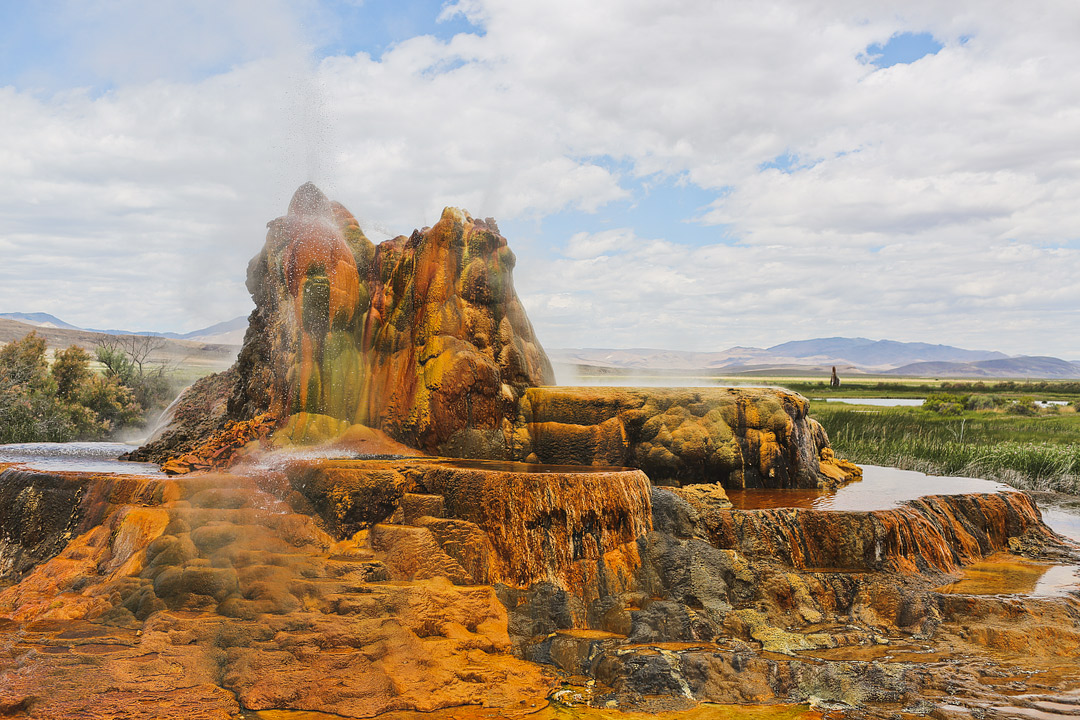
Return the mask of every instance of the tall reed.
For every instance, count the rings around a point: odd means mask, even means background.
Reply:
[[[1080,494],[1080,415],[1072,413],[1058,417],[1020,417],[989,413],[967,413],[963,416],[946,418],[915,408],[890,408],[870,410],[824,408],[815,405],[811,414],[825,427],[834,448],[839,454],[858,463],[893,466],[936,474],[970,476],[1000,481],[1019,488]]]

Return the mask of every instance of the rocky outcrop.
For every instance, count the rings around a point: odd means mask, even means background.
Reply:
[[[101,475],[73,472],[43,472],[12,467],[0,472],[0,583],[17,582],[39,565],[66,550],[73,539],[113,521],[112,516],[120,509],[135,505],[155,505],[169,492],[168,485],[156,480],[134,476]],[[107,548],[110,557],[129,556],[142,548],[133,546],[114,551]]]
[[[869,709],[913,702],[971,671],[971,689],[987,668],[987,653],[1022,650],[1026,667],[1080,650],[1080,605],[1066,597],[1044,601],[1034,617],[1020,601],[935,593],[959,566],[1000,550],[1041,553],[1057,544],[1026,497],[1016,493],[929,497],[890,511],[734,510],[718,484],[652,487],[642,471],[422,458],[327,460],[286,451],[271,451],[232,474],[197,472],[170,478],[5,471],[0,487],[34,500],[41,522],[10,526],[3,557],[17,558],[0,597],[1,702],[38,718],[120,713],[125,698],[166,718],[181,703],[211,718],[248,710],[305,710],[364,717],[391,710],[434,711],[466,702],[507,709],[541,703],[558,684],[553,672],[590,678],[590,684],[558,690],[557,697],[641,709],[671,708],[671,703],[804,701],[816,697]],[[871,673],[865,660],[891,646],[901,665],[885,660]],[[901,650],[917,642],[926,656]],[[970,659],[949,654],[961,646]]]
[[[530,462],[628,466],[643,469],[655,485],[718,483],[727,488],[783,488],[833,486],[856,478],[862,473],[851,463],[838,464],[828,446],[828,438],[819,424],[808,416],[809,403],[799,395],[778,390],[723,388],[668,389],[658,388],[586,388],[547,387],[529,389],[522,400],[516,426],[514,454]]]
[[[875,571],[895,573],[930,572],[951,572],[991,554],[1009,549],[1009,540],[1028,537],[1043,543],[1054,541],[1053,535],[1043,524],[1038,510],[1028,496],[1017,491],[992,494],[931,496],[909,501],[899,508],[867,512],[843,512],[793,508],[758,510],[714,509],[701,517],[711,543],[717,547],[735,549],[747,556],[769,557],[797,569]]]
[[[527,387],[553,382],[552,370],[512,286],[515,257],[493,221],[476,219],[459,209],[447,208],[434,226],[375,245],[367,239],[353,216],[309,183],[297,190],[285,216],[270,222],[265,247],[248,268],[248,287],[256,304],[228,398],[227,419],[243,421],[267,412],[279,419],[288,435],[305,435],[304,423],[324,423],[323,417],[377,429],[414,448],[458,456],[477,446],[489,449],[507,444],[499,439],[516,413],[517,400]],[[139,457],[157,457],[160,453],[151,448]],[[193,448],[173,446],[173,455]]]
[[[640,565],[636,540],[651,529],[650,484],[643,472],[633,470],[551,467],[488,461],[417,460],[350,460],[294,461],[283,471],[291,488],[300,493],[336,537],[343,540],[363,532],[363,542],[391,553],[386,562],[392,578],[405,580],[441,574],[461,583],[499,585],[523,590],[545,583],[586,602],[632,588]]]
[[[127,454],[124,458],[133,461],[163,463],[173,458],[191,452],[208,441],[216,433],[224,429],[231,419],[228,410],[229,398],[236,380],[236,367],[201,378],[187,388],[166,412],[168,422],[142,446]]]

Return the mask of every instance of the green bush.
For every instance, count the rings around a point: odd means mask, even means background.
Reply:
[[[1005,403],[1002,399],[996,396],[990,395],[976,394],[968,397],[965,408],[972,411],[983,411],[992,410],[1000,407]]]
[[[76,345],[57,352],[51,370],[47,361],[45,340],[32,331],[23,338],[0,348],[0,443],[37,442],[64,442],[74,440],[96,440],[122,428],[139,423],[149,406],[140,400],[138,392],[149,400],[169,392],[162,374],[141,372],[140,366],[115,354],[105,353],[112,365],[107,364],[106,376],[95,375],[90,366],[91,354]],[[138,391],[124,382],[124,376],[131,382],[142,380]]]
[[[925,410],[948,416],[958,416],[962,414],[968,403],[970,397],[943,393],[936,393],[928,396],[924,401],[922,407]]]
[[[1033,400],[1026,398],[1021,398],[1006,405],[1005,412],[1011,415],[1032,416],[1037,415],[1039,411]]]

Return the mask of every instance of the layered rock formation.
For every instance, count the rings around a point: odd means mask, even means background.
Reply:
[[[1004,550],[1068,557],[1024,494],[927,497],[888,511],[734,510],[716,485],[652,488],[642,472],[431,459],[323,460],[271,453],[262,464],[239,467],[240,474],[193,473],[174,478],[3,471],[0,493],[40,507],[39,522],[9,525],[0,554],[8,586],[0,592],[0,707],[32,717],[121,717],[133,702],[148,716],[231,717],[241,709],[316,711],[361,718],[392,710],[430,711],[466,704],[493,706],[501,718],[549,701],[648,709],[688,707],[695,703],[832,702],[874,717],[958,702],[957,689],[975,707],[1016,703],[979,678],[1011,677],[1009,692],[1038,692],[1042,672],[1059,688],[1080,686],[1061,663],[1080,648],[1080,602],[1067,596],[1037,600],[934,592],[965,564]]]
[[[827,436],[816,421],[808,417],[809,403],[797,394],[777,390],[722,388],[669,389],[651,388],[546,388],[529,388],[521,402],[516,427],[514,455],[529,462],[618,465],[642,468],[654,484],[671,485],[718,483],[727,488],[782,488],[832,486],[859,477],[858,467],[835,459],[829,450]]]

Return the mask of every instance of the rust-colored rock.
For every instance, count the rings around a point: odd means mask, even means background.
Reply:
[[[515,417],[517,402],[525,388],[554,381],[552,371],[513,288],[512,273],[516,259],[493,221],[479,220],[456,208],[447,208],[436,225],[373,246],[349,212],[309,183],[298,189],[285,216],[271,222],[264,249],[249,265],[248,285],[256,304],[229,395],[227,419],[243,421],[268,412],[282,421],[303,412],[308,422],[325,423],[318,417],[374,428],[414,448],[458,456],[472,449],[504,456],[506,423]],[[163,451],[175,456],[194,448],[180,441],[167,448],[151,446],[138,456],[159,459]],[[291,432],[302,438],[306,433],[294,423]]]
[[[440,550],[434,540],[425,548],[392,541],[378,550],[354,540],[337,544],[309,515],[295,513],[286,501],[293,494],[276,472],[262,469],[253,476],[193,473],[167,478],[53,476],[8,470],[7,482],[25,481],[32,490],[71,482],[75,533],[68,541],[62,524],[50,530],[63,549],[48,560],[25,561],[19,581],[0,593],[0,663],[0,702],[38,717],[118,716],[125,702],[136,702],[147,717],[173,717],[190,702],[193,717],[234,717],[240,703],[247,709],[296,709],[365,717],[391,710],[427,711],[466,703],[516,707],[542,700],[553,684],[542,668],[511,656],[505,609],[491,587],[451,585],[446,567],[399,582],[389,581],[385,561],[395,554],[426,560]],[[428,532],[421,526],[392,526],[400,531]]]
[[[494,221],[474,218],[462,210],[447,207],[436,225],[374,245],[366,237],[353,216],[308,182],[297,190],[285,216],[270,222],[265,247],[248,267],[248,286],[256,305],[236,367],[218,379],[201,381],[178,402],[175,422],[157,439],[131,456],[165,463],[170,472],[229,465],[241,439],[262,435],[262,417],[276,417],[275,445],[325,444],[347,433],[374,432],[414,450],[454,457],[503,459],[556,464],[615,465],[641,468],[658,485],[718,482],[727,487],[830,487],[857,477],[858,469],[833,458],[823,428],[807,416],[808,403],[797,394],[761,389],[688,390],[536,387],[553,383],[552,370],[512,285],[515,259]],[[248,421],[257,423],[256,432],[246,433]]]
[[[757,510],[714,509],[702,515],[711,542],[717,547],[736,549],[747,555],[769,557],[798,569],[844,569],[910,573],[932,571],[948,572],[1009,547],[1009,539],[1030,535],[1042,542],[1054,542],[1054,537],[1045,526],[1034,503],[1023,493],[930,496],[907,502],[900,508],[867,512],[850,512],[789,508]]]
[[[476,580],[526,588],[541,582],[551,582],[587,602],[631,589],[640,564],[635,541],[651,530],[650,484],[647,477],[639,471],[597,469],[591,472],[549,468],[543,473],[527,472],[529,465],[516,471],[478,463],[448,463],[427,468],[420,480],[427,492],[441,496],[448,515],[476,524],[488,537],[500,562],[486,569]],[[466,559],[470,553],[467,544],[461,553]]]
[[[213,468],[227,468],[235,462],[240,452],[251,444],[265,440],[275,427],[277,421],[271,414],[263,414],[249,420],[237,422],[230,421],[223,430],[214,434],[191,452],[165,461],[160,468],[169,475],[183,474],[199,470],[209,470]]]

